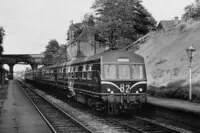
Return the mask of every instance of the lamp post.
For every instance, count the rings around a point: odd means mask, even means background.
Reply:
[[[190,45],[186,50],[186,52],[188,56],[190,64],[189,67],[189,99],[191,102],[192,98],[192,59],[194,55],[194,53],[196,50],[194,46],[192,45]]]

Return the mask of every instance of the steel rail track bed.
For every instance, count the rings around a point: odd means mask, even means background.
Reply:
[[[167,125],[166,126],[161,124],[154,123],[150,121],[143,119],[142,119],[139,117],[135,117],[131,119],[114,118],[112,117],[99,117],[99,115],[97,115],[93,114],[93,118],[101,123],[103,123],[107,125],[112,129],[114,129],[120,132],[124,132],[139,133],[182,133],[182,131],[175,129],[171,128],[171,126]],[[94,130],[90,127],[93,131],[93,132],[97,132],[99,131],[94,129]],[[91,114],[92,114],[91,110],[87,112]],[[77,108],[78,110],[82,110],[78,107]]]
[[[113,121],[115,121],[119,123],[126,128],[132,128],[134,130],[139,132],[140,133],[182,133],[182,131],[178,131],[167,126],[164,126],[159,124],[153,123],[149,121],[141,119],[142,118],[134,117],[133,119],[129,120],[120,120],[112,118],[110,119]]]
[[[93,133],[93,131],[92,131],[77,120],[65,112],[55,105],[51,103],[44,98],[25,84],[21,81],[18,81],[18,84],[20,87],[24,92],[36,109],[40,114],[52,131],[52,132],[57,133],[79,133]]]

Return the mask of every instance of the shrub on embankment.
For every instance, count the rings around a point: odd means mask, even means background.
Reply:
[[[184,85],[185,81],[177,81],[175,82],[167,84],[169,85],[157,87],[155,86],[151,86],[153,85],[148,86],[148,94],[152,96],[159,97],[169,98],[185,100],[189,100],[189,85]],[[192,84],[192,102],[200,103],[200,84],[198,83],[194,84]]]
[[[141,45],[139,49],[136,53],[142,55],[145,59],[147,75],[148,87],[149,85],[148,92],[149,94],[155,96],[173,98],[179,99],[188,100],[189,94],[188,95],[189,87],[189,71],[188,64],[189,66],[189,61],[188,57],[186,53],[186,49],[189,45],[193,45],[196,49],[192,62],[192,71],[193,97],[194,101],[200,101],[200,42],[200,22],[198,21],[190,22],[184,22],[180,23],[177,27],[170,31],[163,32],[159,31],[152,32],[146,41]]]

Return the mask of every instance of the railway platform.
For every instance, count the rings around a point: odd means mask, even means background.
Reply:
[[[200,115],[200,104],[194,103],[187,101],[180,100],[176,99],[160,98],[149,96],[148,96],[147,100],[149,104],[150,104],[158,106],[167,108],[171,109],[178,110],[182,111],[196,114]]]
[[[45,122],[40,115],[26,96],[19,87],[16,82],[17,81],[10,81],[8,88],[8,91],[7,98],[4,103],[2,108],[2,112],[0,114],[0,133],[51,133],[51,131]]]

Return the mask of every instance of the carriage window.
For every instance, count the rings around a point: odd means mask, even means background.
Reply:
[[[100,72],[100,64],[96,64],[92,65],[92,70],[95,70]]]
[[[78,66],[74,67],[74,78],[77,79],[78,77]]]
[[[141,65],[132,65],[132,78],[135,79],[144,79],[143,66]]]
[[[78,77],[80,81],[82,78],[82,69],[83,67],[82,66],[78,66]]]
[[[63,71],[63,79],[65,79],[66,75],[66,68],[64,68]]]
[[[107,79],[116,79],[116,65],[109,64],[105,64],[107,65],[104,65],[104,77]]]
[[[82,79],[86,79],[87,78],[86,65],[83,66],[82,75]]]
[[[87,78],[88,80],[92,80],[92,74],[93,76],[92,71],[92,65],[89,65],[88,67]]]
[[[119,79],[130,79],[130,69],[129,65],[119,65]]]
[[[90,72],[87,72],[87,78],[88,80],[92,80],[93,75],[92,71],[88,71]]]
[[[64,68],[63,71],[64,74],[66,72],[66,68]]]
[[[74,76],[74,67],[71,67],[70,74],[70,78],[72,78],[73,80]]]
[[[99,83],[100,79],[99,73],[97,71],[93,71],[93,78],[95,82],[96,80],[96,83]]]

